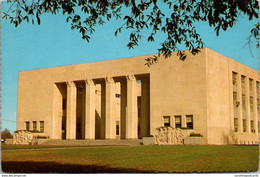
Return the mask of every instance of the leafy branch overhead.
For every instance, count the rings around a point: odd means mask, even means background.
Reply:
[[[149,35],[146,40],[151,43],[155,40],[155,35],[159,32],[165,33],[165,39],[156,39],[161,41],[161,46],[158,50],[159,55],[161,53],[166,57],[170,56],[172,51],[179,51],[178,55],[183,61],[186,57],[185,53],[179,49],[183,43],[192,54],[198,53],[203,46],[203,42],[199,34],[196,29],[195,23],[202,21],[206,22],[215,29],[216,35],[219,35],[221,30],[225,31],[229,28],[232,28],[240,15],[249,20],[258,19],[258,1],[254,0],[161,0],[157,2],[157,0],[93,0],[34,0],[30,1],[22,0],[9,1],[10,7],[4,14],[2,18],[11,21],[16,27],[24,21],[35,23],[36,20],[39,25],[41,22],[41,14],[48,13],[56,14],[61,10],[67,18],[67,22],[71,24],[71,30],[77,29],[81,34],[83,39],[89,42],[91,34],[95,33],[95,26],[109,22],[113,18],[123,20],[123,24],[115,31],[115,37],[123,30],[131,30],[127,47],[131,49],[138,45],[139,41],[143,38],[144,30],[150,31]],[[259,35],[259,25],[257,22],[252,28],[248,41],[253,37],[258,41]],[[152,61],[153,56],[149,61],[153,63],[157,61]]]

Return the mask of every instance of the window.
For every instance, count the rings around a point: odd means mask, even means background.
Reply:
[[[253,98],[254,97],[250,96],[250,109],[253,110]]]
[[[187,128],[192,129],[193,129],[193,115],[186,115],[186,118]]]
[[[62,103],[62,109],[65,110],[66,110],[66,101],[67,103],[66,98],[63,98]]]
[[[251,125],[251,132],[254,133],[255,133],[254,124],[254,120],[252,120],[250,121]]]
[[[37,129],[37,122],[35,121],[33,121],[33,131],[36,131]]]
[[[246,132],[246,119],[243,119],[243,132]]]
[[[237,92],[233,92],[233,104],[235,108],[237,105],[236,101],[237,103]]]
[[[181,116],[175,116],[175,128],[181,128]]]
[[[242,94],[242,107],[245,111],[246,107],[246,99],[245,94]]]
[[[234,131],[237,132],[238,130],[238,118],[234,118]]]
[[[116,122],[116,135],[119,135],[119,129],[120,131],[119,127],[120,129],[119,123],[121,122],[117,121]]]
[[[28,121],[25,122],[26,126],[26,130],[29,131],[30,129],[30,122]]]
[[[249,88],[251,92],[253,89],[253,80],[251,79],[249,79]]]
[[[170,116],[165,116],[163,117],[164,119],[164,125],[165,127],[169,127],[170,125]]]
[[[237,73],[233,72],[232,71],[232,75],[233,85],[237,85]]]
[[[242,89],[245,88],[245,76],[241,76],[241,83]]]
[[[42,132],[43,134],[44,130],[44,121],[40,121],[40,132]]]
[[[117,98],[120,98],[122,96],[119,94],[115,94],[116,99]]]

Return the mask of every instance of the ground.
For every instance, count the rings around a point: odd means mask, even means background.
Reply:
[[[157,173],[188,172],[239,172],[258,171],[259,154],[259,146],[212,146],[208,145],[198,146],[190,146],[176,145],[172,146],[168,145],[162,146],[115,146],[71,147],[49,146],[26,146],[2,145],[2,171],[10,173],[96,173],[148,173],[153,172]]]

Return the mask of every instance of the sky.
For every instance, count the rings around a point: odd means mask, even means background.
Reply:
[[[113,20],[103,26],[98,26],[89,43],[81,39],[79,32],[70,28],[70,24],[66,23],[66,17],[60,14],[56,15],[46,14],[41,17],[41,25],[33,25],[30,23],[24,22],[16,28],[6,20],[1,20],[1,120],[1,130],[7,128],[12,132],[16,130],[17,100],[18,76],[20,71],[76,64],[123,58],[151,54],[156,54],[163,35],[157,35],[153,43],[149,42],[144,38],[135,49],[130,50],[126,47],[129,37],[129,32],[123,32],[116,37],[114,34],[115,30],[122,25],[122,21]],[[250,29],[255,22],[251,22],[244,18],[240,18],[233,28],[226,31],[221,31],[219,36],[216,36],[214,30],[204,23],[199,23],[196,27],[204,42],[204,46],[209,48],[223,55],[234,59],[254,69],[258,70],[259,56],[259,50],[255,47],[255,43],[251,45],[251,53],[249,47],[245,45],[250,34]],[[6,3],[2,1],[2,6],[1,13],[7,9]]]

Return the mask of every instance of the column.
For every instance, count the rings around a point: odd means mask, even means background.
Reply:
[[[254,126],[255,132],[253,133],[257,136],[256,141],[258,141],[258,117],[257,102],[257,97],[258,99],[257,91],[257,87],[256,83],[257,84],[255,80],[253,80],[252,88],[253,92],[252,91],[253,95],[253,113],[254,117],[253,118],[254,122]]]
[[[105,108],[106,113],[105,114],[105,139],[116,139],[116,129],[115,112],[115,83],[113,79],[114,78],[108,77],[104,80],[106,80],[106,87],[105,85],[106,90],[105,103],[106,103]]]
[[[140,128],[140,137],[142,138],[149,135],[150,133],[150,125],[149,121],[150,115],[150,101],[149,96],[150,98],[149,89],[150,91],[149,83],[149,79],[147,78],[141,80],[141,105]]]
[[[128,75],[127,78],[127,101],[126,120],[126,139],[137,139],[138,137],[138,124],[137,105],[137,82],[135,77],[133,76],[135,75]]]
[[[76,139],[76,102],[77,90],[74,82],[72,81],[68,81],[67,84],[67,104],[66,109],[67,107],[66,118],[66,139]]]
[[[121,104],[121,109],[120,113],[121,115],[120,121],[121,127],[120,125],[121,131],[121,139],[125,139],[126,137],[126,116],[127,100],[127,85],[126,80],[122,80],[120,83],[121,95],[121,100],[120,98]]]
[[[88,79],[86,80],[85,81],[85,117],[85,139],[95,139],[95,85],[93,81],[94,80]]]
[[[245,79],[245,88],[246,104],[246,132],[249,133],[251,132],[251,129],[250,122],[251,124],[250,119],[250,96],[249,83],[249,79],[247,76]],[[248,140],[249,142],[249,139]]]
[[[105,84],[104,82],[100,84],[101,86],[101,112],[100,127],[100,139],[105,139],[105,125],[106,109],[106,93]]]
[[[240,136],[243,131],[243,122],[242,118],[243,120],[242,109],[242,94],[241,79],[241,74],[237,74],[237,97],[239,102],[238,111],[238,131],[239,135],[238,138],[240,138]]]

